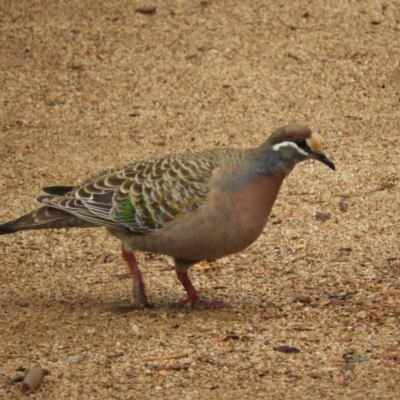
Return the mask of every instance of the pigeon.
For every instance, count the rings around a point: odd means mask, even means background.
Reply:
[[[204,300],[200,298],[188,275],[189,268],[200,261],[216,259],[242,251],[254,242],[264,230],[272,208],[285,178],[299,162],[316,159],[335,171],[335,164],[321,151],[319,135],[301,125],[288,125],[278,129],[259,147],[247,149],[225,148],[167,154],[157,158],[130,163],[106,170],[88,179],[77,186],[52,186],[43,188],[43,193],[35,198],[41,206],[27,214],[0,226],[0,234],[9,234],[24,230],[71,228],[103,227],[122,241],[122,255],[129,267],[129,273],[118,276],[122,278],[133,278],[135,300],[138,307],[149,307],[142,275],[133,251],[145,251],[171,256],[174,261],[177,276],[187,293],[186,298],[175,304],[179,306],[190,304],[198,308],[211,308],[225,306],[222,302]]]

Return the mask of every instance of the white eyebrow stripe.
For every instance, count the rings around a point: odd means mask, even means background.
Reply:
[[[287,146],[293,147],[300,153],[306,156],[310,155],[307,152],[300,148],[293,142],[286,141],[272,146],[272,149],[275,151],[280,151],[278,150],[282,147],[289,147]]]

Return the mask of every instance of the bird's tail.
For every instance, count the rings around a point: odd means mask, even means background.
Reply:
[[[77,227],[92,227],[94,225],[82,220],[75,216],[58,209],[46,206],[43,206],[27,214],[0,226],[0,235],[12,233],[23,230],[54,229]]]

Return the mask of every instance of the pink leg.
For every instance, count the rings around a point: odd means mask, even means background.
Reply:
[[[122,243],[122,255],[125,260],[128,264],[129,269],[131,273],[118,275],[116,276],[120,279],[129,278],[133,278],[134,292],[137,304],[141,307],[148,307],[149,305],[145,291],[144,284],[141,272],[139,268],[133,253],[128,251]]]
[[[180,281],[184,287],[187,293],[187,299],[182,300],[175,304],[177,306],[182,306],[188,303],[191,304],[197,308],[203,309],[206,308],[214,308],[225,307],[224,303],[217,301],[205,301],[200,298],[197,293],[194,287],[189,278],[188,273],[189,266],[193,264],[193,262],[183,260],[179,260],[175,259],[175,265],[177,276]]]

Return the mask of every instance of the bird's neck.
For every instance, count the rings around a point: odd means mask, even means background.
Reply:
[[[235,158],[234,162],[230,162],[227,168],[222,167],[222,171],[218,171],[217,185],[224,189],[234,191],[239,189],[251,182],[259,181],[259,179],[265,178],[281,185],[285,177],[290,173],[294,166],[293,163],[290,164],[277,152],[260,148],[248,150],[242,153],[240,158]]]
[[[251,156],[253,159],[254,168],[260,175],[281,177],[282,180],[292,171],[295,165],[291,160],[289,161],[281,152],[275,151],[270,148],[266,149],[262,146],[255,149],[250,149]]]

